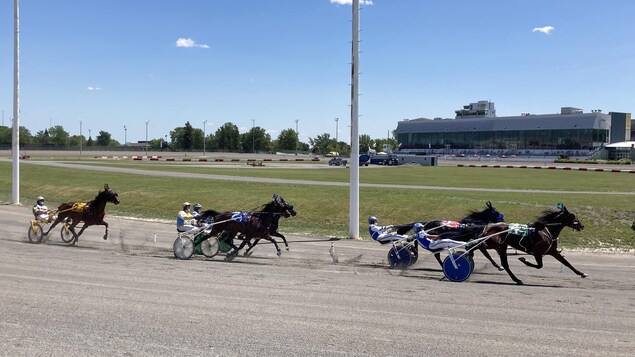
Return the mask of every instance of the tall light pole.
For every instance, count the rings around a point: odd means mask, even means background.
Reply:
[[[89,139],[90,141],[92,136],[91,133],[92,129],[88,129],[89,133]]]
[[[15,0],[14,5],[14,84],[13,107],[12,150],[12,201],[14,205],[20,204],[19,193],[19,112],[20,114],[19,105],[19,0]]]
[[[255,153],[255,119],[251,119],[252,121],[252,153]]]
[[[298,124],[299,120],[297,119],[295,120],[296,128],[296,134],[297,138],[296,143],[296,157],[298,154],[299,138]]]
[[[127,128],[125,124],[124,127],[124,146],[127,146]]]
[[[204,120],[203,123],[204,129],[203,146],[203,156],[206,156],[206,148],[205,144],[206,140],[206,128],[207,120]]]
[[[148,125],[149,121],[147,119],[145,122],[145,149],[146,157],[148,154]]]
[[[336,135],[335,134],[336,143],[337,145],[338,139],[338,124],[339,118],[335,118],[336,125],[336,129],[335,133]]]
[[[349,233],[349,238],[359,239],[359,148],[359,131],[358,126],[359,114],[358,105],[359,89],[358,87],[359,83],[358,79],[359,75],[359,0],[352,0],[352,62],[351,103],[351,155],[350,178]]]
[[[79,146],[80,150],[80,159],[81,161],[82,151],[82,146],[83,142],[82,129],[83,120],[81,119],[79,120],[80,128],[79,132],[80,132],[79,136],[80,142]]]

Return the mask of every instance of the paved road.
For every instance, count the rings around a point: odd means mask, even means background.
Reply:
[[[89,227],[76,247],[66,246],[54,233],[45,244],[27,244],[29,208],[4,205],[0,207],[0,315],[0,356],[145,356],[166,355],[271,356],[292,355],[327,356],[442,356],[452,355],[491,356],[631,356],[635,348],[635,256],[565,252],[568,259],[590,277],[581,279],[548,257],[542,270],[529,269],[512,257],[512,268],[528,285],[516,287],[506,275],[486,264],[484,257],[476,256],[476,272],[464,283],[438,281],[442,274],[431,256],[425,254],[412,269],[401,272],[385,268],[386,247],[371,241],[317,239],[290,235],[290,251],[277,258],[271,245],[259,246],[252,257],[237,257],[232,263],[223,261],[222,255],[208,260],[198,256],[184,262],[174,259],[170,247],[175,235],[172,224],[107,217],[111,225],[111,239],[102,241],[102,227]],[[328,251],[334,243],[336,263]]]

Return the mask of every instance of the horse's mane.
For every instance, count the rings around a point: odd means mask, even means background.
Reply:
[[[488,215],[486,212],[493,210],[497,212],[495,209],[491,208],[487,208],[481,211],[470,211],[468,215],[459,222],[464,223],[486,222],[491,222],[494,217]]]
[[[204,219],[205,218],[212,216],[215,216],[222,213],[217,211],[210,209],[202,212],[201,215]]]
[[[535,222],[544,224],[547,223],[551,223],[553,222],[553,218],[561,213],[561,211],[557,211],[549,209],[544,211],[543,211],[539,217],[537,218]]]

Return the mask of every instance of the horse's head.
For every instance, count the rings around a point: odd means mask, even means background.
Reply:
[[[464,223],[495,223],[504,221],[504,215],[500,213],[497,209],[492,206],[491,202],[487,201],[486,204],[487,208],[481,211],[477,212],[473,211],[466,217],[460,222]]]
[[[578,218],[573,213],[569,212],[567,208],[563,204],[558,204],[559,211],[546,211],[543,216],[539,218],[538,222],[542,223],[548,226],[550,224],[559,224],[563,226],[572,228],[573,230],[580,231],[584,229],[584,226]]]
[[[120,203],[119,198],[118,200],[118,195],[114,190],[110,189],[108,184],[104,184],[104,191],[100,191],[97,196],[95,200],[103,200],[103,201],[112,203],[116,205]]]
[[[279,213],[286,218],[292,216],[294,216],[298,213],[294,210],[294,206],[285,201],[281,196],[274,194],[273,199],[270,203],[266,204],[262,211],[267,212]]]

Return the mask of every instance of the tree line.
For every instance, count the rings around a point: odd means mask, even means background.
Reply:
[[[281,131],[275,140],[263,127],[255,126],[248,131],[241,134],[237,126],[230,122],[225,123],[214,132],[205,136],[203,130],[192,126],[188,120],[183,127],[177,127],[169,132],[169,142],[164,138],[150,139],[147,144],[149,150],[158,151],[217,151],[250,153],[255,152],[275,152],[273,151],[310,153],[322,155],[332,152],[338,152],[342,155],[348,155],[351,151],[349,144],[331,137],[328,133],[318,135],[314,138],[310,138],[308,143],[301,142],[296,131],[290,128]],[[56,150],[84,148],[127,148],[127,143],[122,144],[113,138],[109,132],[101,130],[93,140],[91,135],[87,138],[83,135],[70,135],[62,126],[58,125],[39,131],[34,135],[25,127],[20,127],[20,143],[21,149],[49,149]],[[382,151],[384,144],[389,144],[394,150],[396,143],[394,139],[372,139],[369,135],[363,134],[360,138],[360,152],[371,150]],[[10,127],[0,126],[0,147],[10,147],[12,140],[12,132]],[[133,145],[139,148],[139,143]]]

